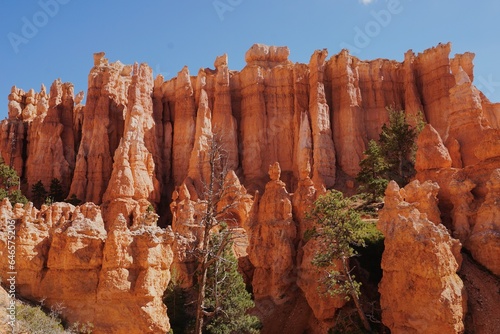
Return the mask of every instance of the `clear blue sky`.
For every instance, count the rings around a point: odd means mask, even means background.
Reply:
[[[286,45],[291,49],[291,61],[307,62],[315,49],[327,48],[332,56],[348,45],[356,49],[351,52],[363,59],[386,58],[401,60],[408,49],[420,52],[441,42],[453,42],[452,53],[475,52],[475,82],[491,100],[500,102],[500,2],[495,0],[476,1],[466,0],[217,0],[151,0],[141,1],[121,0],[0,0],[0,119],[7,115],[7,97],[13,84],[26,90],[34,88],[38,91],[42,82],[48,87],[57,78],[74,83],[76,92],[87,89],[87,76],[93,64],[92,53],[104,50],[111,61],[119,60],[124,63],[147,62],[156,74],[161,73],[168,78],[172,77],[187,64],[194,75],[202,67],[212,67],[215,56],[228,53],[230,69],[238,70],[245,66],[244,55],[252,44]],[[364,38],[358,36],[360,31],[365,34]]]

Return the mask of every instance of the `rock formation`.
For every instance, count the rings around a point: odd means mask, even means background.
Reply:
[[[71,323],[76,322],[90,322],[94,324],[94,333],[141,333],[145,332],[158,333],[168,331],[170,327],[162,297],[170,278],[170,266],[173,256],[171,248],[174,234],[170,231],[158,228],[154,220],[140,219],[129,229],[123,216],[119,216],[106,232],[99,207],[91,203],[76,207],[70,204],[58,203],[51,206],[43,206],[40,211],[30,206],[17,206],[13,208],[6,199],[0,204],[0,254],[7,254],[7,244],[6,225],[8,220],[12,219],[16,220],[17,239],[16,252],[16,286],[19,294],[34,301],[44,301],[44,305],[48,307],[63,305],[62,317]],[[0,262],[1,272],[9,272],[7,257],[2,255]]]
[[[428,123],[418,138],[416,182],[388,197],[386,215],[402,226],[381,222],[387,238],[389,260],[398,249],[426,254],[415,268],[399,269],[384,261],[388,279],[382,285],[382,301],[394,308],[385,310],[384,321],[397,330],[425,329],[418,320],[405,323],[395,315],[421,303],[433,303],[433,299],[404,303],[403,298],[413,298],[402,291],[397,300],[389,300],[392,278],[411,283],[416,275],[421,288],[428,288],[436,297],[439,291],[449,293],[447,308],[436,304],[437,318],[421,310],[420,319],[429,319],[430,326],[439,319],[452,319],[435,330],[460,331],[462,296],[455,272],[459,261],[451,259],[450,252],[457,255],[457,244],[445,233],[443,224],[469,249],[477,261],[498,274],[497,176],[500,165],[500,104],[491,103],[473,84],[473,54],[468,53],[450,58],[451,44],[442,44],[421,53],[407,52],[403,62],[381,59],[362,61],[345,50],[327,60],[327,50],[315,50],[307,65],[289,61],[290,49],[256,44],[245,54],[246,65],[240,72],[230,70],[226,54],[215,59],[214,68],[200,69],[194,77],[185,66],[174,79],[154,78],[148,65],[109,63],[102,52],[94,54],[94,67],[90,70],[86,104],[82,106],[83,92],[75,96],[72,85],[56,79],[48,93],[43,85],[40,92],[13,87],[8,99],[8,118],[0,123],[0,156],[20,175],[22,190],[29,195],[32,185],[41,180],[47,188],[52,178],[61,179],[65,193],[91,203],[76,208],[66,203],[45,207],[0,205],[1,224],[13,217],[18,220],[19,253],[26,260],[19,263],[20,294],[28,298],[67,303],[69,320],[91,321],[104,332],[123,331],[122,326],[109,327],[115,320],[134,327],[137,332],[160,332],[169,328],[160,299],[169,277],[171,263],[186,286],[191,286],[195,264],[192,251],[199,244],[200,216],[204,209],[204,186],[210,175],[207,160],[211,143],[219,144],[229,171],[223,184],[228,188],[219,205],[228,208],[222,217],[241,237],[234,250],[246,264],[245,272],[258,300],[268,300],[272,308],[294,305],[301,315],[324,329],[342,303],[329,298],[315,298],[318,277],[309,263],[316,245],[303,239],[305,231],[315,225],[304,214],[325,188],[352,188],[368,140],[377,139],[382,125],[388,121],[388,108],[404,110],[412,123],[420,112]],[[55,277],[63,277],[63,295],[55,294]],[[155,227],[158,217],[153,211],[159,212],[161,226],[172,225],[173,232]],[[443,256],[442,260],[428,254],[424,247]],[[398,217],[390,206],[400,208],[405,215]],[[432,265],[440,268],[438,273],[427,273]],[[440,283],[430,288],[429,280]],[[428,275],[417,275],[416,268]],[[315,328],[310,324],[298,329]],[[130,316],[134,311],[141,319]]]
[[[205,227],[200,223],[206,212],[207,204],[206,200],[207,192],[198,193],[191,179],[187,178],[185,182],[174,191],[170,208],[173,217],[172,228],[175,235],[173,269],[177,275],[176,279],[183,287],[188,288],[193,286],[194,273],[197,268],[197,261],[195,250],[200,247]],[[245,230],[248,226],[248,222],[253,201],[252,197],[247,194],[246,190],[241,184],[234,171],[228,171],[224,178],[220,197],[216,196],[215,211],[218,221],[226,223],[235,237],[233,249],[239,258],[246,257],[247,253],[248,238]]]
[[[321,51],[317,51],[311,56],[310,65],[310,80],[309,87],[310,91],[309,110],[312,121],[312,128],[313,148],[314,146],[313,155],[312,180],[317,184],[323,184],[327,187],[332,187],[335,183],[336,170],[335,157],[335,152],[332,137],[332,131],[330,121],[330,112],[329,107],[326,101],[324,82],[325,60],[328,54],[326,49]]]
[[[450,63],[455,85],[449,89],[448,128],[444,134],[438,133],[431,128],[435,124],[427,125],[418,138],[417,162],[416,166],[417,172],[416,178],[421,181],[430,180],[437,182],[440,188],[438,197],[445,224],[449,227],[454,237],[458,238],[466,248],[470,250],[474,258],[494,272],[498,266],[499,251],[496,245],[498,241],[496,235],[497,231],[493,218],[486,218],[494,205],[490,204],[496,200],[495,179],[496,171],[500,165],[500,153],[498,149],[500,141],[500,134],[495,114],[495,107],[484,102],[483,95],[472,83],[473,76],[471,63],[473,55],[467,54],[456,58]],[[479,225],[475,241],[471,242],[472,232]]]
[[[108,223],[113,222],[120,213],[128,218],[137,206],[141,207],[140,211],[142,214],[150,203],[160,203],[160,186],[156,178],[153,154],[147,148],[148,141],[153,149],[155,146],[156,137],[152,135],[154,123],[152,115],[153,111],[151,96],[153,87],[152,70],[145,64],[135,64],[133,69],[132,78],[129,88],[128,100],[123,131],[123,135],[117,148],[114,152],[114,159],[112,173],[109,180],[109,186],[103,196],[107,211],[106,218]]]
[[[214,64],[217,72],[215,76],[215,86],[213,108],[213,131],[216,135],[216,139],[220,140],[222,148],[223,146],[227,153],[227,168],[230,170],[237,170],[239,166],[238,137],[237,122],[232,112],[230,71],[228,65],[228,58],[226,54],[217,58]]]
[[[297,285],[302,290],[309,305],[313,312],[315,318],[321,323],[328,325],[326,328],[332,327],[335,323],[334,321],[337,310],[341,308],[346,304],[346,300],[341,296],[331,296],[326,290],[325,285],[321,283],[325,280],[326,270],[333,270],[342,271],[342,263],[339,261],[330,267],[320,269],[311,263],[321,247],[321,241],[317,239],[311,239],[300,248],[301,258],[300,266],[298,268],[298,274]]]
[[[330,72],[328,73],[331,77],[332,95],[338,97],[332,101],[332,111],[331,122],[333,126],[334,141],[337,153],[339,166],[349,175],[355,177],[359,171],[359,163],[363,157],[363,152],[365,149],[365,142],[367,137],[364,130],[365,124],[361,94],[359,73],[357,67],[358,60],[349,54],[347,50],[343,50],[341,53],[331,58],[328,64]],[[377,129],[374,133],[378,135]]]
[[[471,251],[474,258],[490,270],[496,275],[500,276],[500,169],[497,169],[492,172],[490,179],[487,184],[488,193],[483,203],[478,210],[475,222],[467,242],[467,246]]]
[[[457,173],[455,178],[453,178],[449,184],[450,197],[453,207],[451,211],[452,225],[451,229],[454,237],[458,239],[463,243],[469,238],[472,223],[471,221],[472,211],[471,209],[474,198],[471,191],[476,185],[469,179],[465,179],[459,178]]]
[[[48,102],[48,111],[44,112],[44,106],[32,122],[28,140],[30,144],[26,164],[26,179],[29,184],[34,184],[41,180],[45,187],[48,188],[53,178],[59,179],[66,193],[68,192],[71,182],[76,160],[75,147],[77,147],[75,132],[73,125],[73,116],[75,103],[74,98],[73,85],[69,83],[62,84],[60,80],[56,80],[51,87]],[[44,91],[42,91],[40,99],[43,99]]]
[[[173,232],[175,233],[174,254],[174,259],[173,268],[177,275],[176,280],[180,282],[181,286],[186,288],[194,286],[194,273],[197,268],[196,257],[193,251],[197,248],[203,232],[199,222],[204,207],[202,203],[198,203],[192,199],[187,187],[184,183],[175,190],[172,199],[170,206],[173,218],[172,225]]]
[[[438,200],[437,198],[439,187],[437,183],[428,181],[421,184],[417,179],[406,186],[400,191],[402,196],[405,201],[413,204],[421,213],[425,213],[428,219],[436,225],[440,225],[441,221],[440,212],[438,206]]]
[[[429,220],[427,210],[417,207],[414,203],[405,201],[399,187],[392,180],[386,191],[385,206],[381,211],[378,226],[385,236],[385,248],[382,260],[383,277],[378,288],[381,294],[382,321],[394,333],[461,333],[465,330],[463,322],[466,310],[466,299],[463,282],[457,274],[462,260],[460,252],[461,245],[458,240],[451,238],[445,227]],[[419,196],[415,196],[414,200],[420,200]]]
[[[292,205],[290,196],[286,190],[285,183],[280,180],[281,169],[279,164],[275,163],[269,167],[269,175],[271,180],[266,186],[264,193],[258,202],[254,202],[254,209],[257,213],[255,220],[249,223],[250,244],[248,250],[249,258],[255,269],[252,282],[253,292],[256,299],[270,297],[275,304],[280,305],[292,298],[292,290],[295,286],[296,275],[294,263],[296,254],[295,241],[297,234],[297,228],[292,216]]]
[[[114,153],[124,133],[124,124],[126,107],[128,98],[127,94],[131,79],[132,67],[124,65],[119,62],[109,64],[103,53],[95,53],[94,58],[94,66],[89,75],[89,85],[81,132],[81,141],[77,152],[76,165],[69,194],[75,194],[79,199],[100,204],[104,193],[111,177]]]
[[[216,152],[222,149],[222,136],[221,139],[214,138],[212,130],[212,113],[208,104],[208,97],[204,88],[201,88],[196,121],[196,130],[193,147],[189,161],[187,177],[194,183],[197,192],[203,199],[203,193],[210,182],[211,176],[211,158],[218,158],[217,155],[223,152]],[[201,81],[204,82],[204,77],[200,75]],[[202,87],[204,87],[205,83],[201,83]]]
[[[432,126],[431,124],[427,124],[418,136],[417,147],[418,147],[415,164],[415,168],[417,171],[428,170],[443,168],[452,168],[452,159],[448,150],[443,143],[441,138],[437,132]]]
[[[184,67],[178,74],[175,83],[175,110],[173,123],[174,125],[173,132],[175,135],[173,136],[172,167],[174,183],[179,186],[187,175],[189,164],[189,152],[193,150],[196,119],[196,110],[194,97],[194,93],[188,68]]]
[[[296,131],[294,119],[296,111],[294,107],[294,65],[288,60],[289,50],[285,47],[269,47],[262,45],[254,45],[246,54],[247,65],[237,77],[237,84],[241,89],[240,125],[242,165],[245,182],[252,191],[256,189],[262,190],[266,180],[267,167],[276,161],[280,163],[287,176],[293,173],[294,156],[293,151]]]
[[[45,183],[53,177],[60,178],[68,195],[75,194],[79,199],[100,204],[111,180],[115,152],[124,136],[127,114],[132,113],[133,103],[141,105],[148,116],[143,142],[154,163],[154,177],[158,183],[149,199],[160,209],[165,223],[173,189],[182,183],[188,174],[195,143],[200,105],[210,114],[212,133],[221,139],[223,148],[228,154],[228,167],[236,172],[247,189],[262,191],[267,181],[267,166],[277,161],[282,169],[282,179],[289,191],[295,191],[299,178],[300,131],[311,129],[311,179],[328,187],[354,181],[368,139],[377,139],[382,125],[388,121],[387,107],[405,110],[411,121],[420,111],[446,145],[455,168],[490,160],[500,154],[493,147],[498,141],[498,106],[487,100],[473,85],[472,54],[459,55],[450,59],[450,44],[442,44],[417,55],[409,50],[403,62],[385,60],[361,61],[344,50],[327,60],[327,50],[319,50],[313,53],[309,64],[295,64],[288,60],[289,48],[255,44],[246,55],[247,66],[240,72],[230,71],[227,55],[216,58],[215,69],[201,69],[196,76],[191,76],[188,67],[181,70],[175,78],[165,81],[160,75],[152,82],[151,73],[146,71],[137,85],[147,84],[147,92],[136,102],[131,95],[136,89],[129,89],[134,76],[133,66],[108,62],[103,53],[94,54],[94,66],[90,72],[86,106],[81,106],[82,95],[73,96],[71,84],[54,83],[50,92],[25,92],[15,87],[9,97],[9,118],[1,123],[0,151],[5,161],[13,165],[21,176],[27,190],[40,179]],[[61,167],[52,167],[48,161],[58,158]],[[433,134],[426,145],[433,145],[437,137]],[[483,133],[470,138],[464,133]],[[422,166],[419,161],[419,167],[428,170],[431,166]]]

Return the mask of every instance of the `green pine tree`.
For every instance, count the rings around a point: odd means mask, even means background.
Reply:
[[[32,185],[32,196],[33,202],[36,207],[39,207],[44,203],[48,193],[45,188],[41,180],[38,181],[38,182]]]
[[[317,227],[310,233],[314,238],[318,238],[321,244],[321,249],[314,255],[313,264],[322,268],[327,268],[333,265],[336,261],[340,260],[342,267],[337,270],[326,269],[328,274],[322,282],[326,286],[326,290],[332,295],[340,295],[353,300],[358,311],[358,314],[366,330],[370,331],[370,325],[362,309],[360,299],[361,290],[360,292],[361,283],[357,282],[350,268],[349,258],[358,255],[354,247],[365,247],[366,228],[359,214],[354,209],[350,208],[350,201],[344,197],[340,191],[331,190],[317,199],[307,217],[315,222]]]
[[[69,203],[75,206],[79,205],[83,202],[75,195],[77,194],[72,194],[69,198],[65,199],[65,202]]]
[[[50,184],[48,197],[50,197],[53,203],[56,202],[63,202],[65,198],[64,191],[60,180],[56,178],[51,179],[51,184]]]
[[[389,125],[383,124],[379,140],[381,151],[389,165],[386,177],[390,180],[395,180],[401,186],[406,185],[415,173],[414,167],[416,146],[415,142],[418,134],[418,129],[409,125],[406,115],[404,111],[396,111],[389,109]]]
[[[389,108],[389,124],[384,124],[381,130],[379,143],[372,140],[368,143],[368,147],[364,153],[365,157],[360,163],[361,169],[355,180],[360,184],[359,190],[365,192],[369,192],[372,197],[372,201],[383,195],[389,180],[394,180],[401,186],[406,185],[415,174],[414,163],[415,165],[415,156],[417,148],[416,143],[416,139],[424,125],[423,116],[420,112],[415,120],[416,126],[412,127],[408,122],[407,117],[404,111],[395,111]]]
[[[241,275],[238,271],[238,262],[232,250],[232,243],[225,243],[226,233],[230,233],[228,230],[224,230],[212,236],[210,241],[212,250],[220,249],[220,247],[224,247],[220,257],[214,258],[214,262],[208,267],[206,292],[204,305],[207,315],[206,329],[209,333],[216,334],[245,333],[259,333],[260,323],[259,318],[247,314],[247,310],[255,306],[250,294],[246,290],[244,281]]]
[[[14,169],[7,165],[1,162],[0,167],[0,186],[4,189],[8,191],[12,189],[17,187],[20,183],[20,181],[16,171]]]
[[[363,192],[369,192],[372,196],[372,201],[376,201],[378,197],[383,196],[386,187],[389,181],[387,180],[386,176],[389,166],[382,154],[381,148],[377,142],[370,139],[367,150],[364,152],[365,158],[360,163],[361,169],[356,178],[356,180],[360,185],[360,190]]]
[[[3,162],[3,159],[0,159],[0,200],[6,197],[8,197],[11,204],[21,203],[24,204],[28,203],[27,199],[21,192],[19,188],[20,183],[20,179],[15,170]]]
[[[13,204],[17,203],[26,204],[28,203],[28,199],[22,194],[21,190],[17,189],[12,191],[11,191],[8,196],[10,202]]]

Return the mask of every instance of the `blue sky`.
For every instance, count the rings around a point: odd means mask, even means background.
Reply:
[[[74,83],[76,92],[87,89],[87,76],[93,64],[93,52],[104,51],[111,62],[119,60],[124,63],[147,62],[155,71],[170,79],[187,64],[194,75],[202,67],[212,67],[216,56],[228,53],[230,69],[239,70],[245,66],[244,55],[253,43],[287,46],[291,49],[290,60],[297,62],[307,62],[315,49],[327,48],[330,55],[336,54],[344,47],[351,47],[351,53],[363,59],[387,58],[401,60],[408,49],[420,52],[441,42],[452,42],[452,53],[475,52],[475,82],[492,101],[500,102],[500,2],[493,0],[480,1],[460,0],[259,0],[153,0],[139,1],[121,0],[1,0],[0,9],[0,119],[7,115],[7,97],[13,84],[26,90],[34,88],[38,91],[42,82],[48,87],[57,78]]]

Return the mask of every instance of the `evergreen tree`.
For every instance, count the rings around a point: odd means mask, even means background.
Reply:
[[[83,201],[78,198],[77,198],[76,194],[72,194],[69,198],[65,199],[65,202],[69,203],[75,206],[80,205],[82,202]]]
[[[16,171],[14,169],[2,162],[0,164],[0,187],[8,191],[13,189],[14,188],[19,186],[20,182],[19,178]]]
[[[314,255],[313,264],[319,267],[326,268],[331,267],[336,261],[340,260],[341,266],[340,270],[326,269],[328,274],[322,283],[326,285],[326,290],[332,295],[340,295],[353,300],[358,311],[359,316],[366,330],[370,331],[370,326],[366,317],[362,309],[359,297],[361,293],[360,290],[361,283],[357,282],[351,272],[349,259],[357,254],[355,247],[365,247],[365,231],[364,224],[359,215],[355,210],[349,207],[350,201],[344,198],[341,192],[331,190],[317,199],[307,217],[315,222],[317,226],[309,235],[319,239],[321,245],[320,250]]]
[[[11,204],[19,203],[23,204],[27,204],[28,203],[28,199],[22,194],[21,190],[17,189],[10,192],[7,197],[8,197]]]
[[[218,233],[211,236],[210,244],[212,249],[217,249],[224,248],[220,257],[215,258],[207,273],[207,286],[204,306],[205,305],[207,317],[207,322],[206,329],[209,333],[216,334],[245,333],[259,333],[260,322],[257,317],[246,314],[247,310],[255,306],[250,294],[246,291],[244,281],[241,275],[238,271],[238,263],[232,249],[232,243],[227,243],[224,245],[225,234],[231,233],[225,229]]]
[[[365,157],[360,163],[361,170],[355,180],[360,183],[360,190],[364,192],[369,192],[372,196],[372,201],[376,201],[377,197],[383,196],[386,187],[389,181],[387,180],[386,176],[389,166],[382,154],[379,144],[375,140],[370,140],[367,149],[364,153]]]
[[[171,279],[163,298],[165,305],[167,305],[167,312],[172,333],[185,333],[192,332],[194,324],[193,318],[189,311],[189,289],[183,289],[181,285],[182,283],[179,278],[175,269],[171,270]]]
[[[50,184],[48,197],[50,197],[52,202],[60,202],[64,201],[65,197],[63,188],[60,180],[56,178],[51,179],[51,184]]]
[[[6,197],[8,197],[11,204],[21,203],[24,204],[28,203],[27,199],[21,192],[19,188],[20,183],[20,179],[15,170],[9,166],[4,163],[3,159],[0,159],[0,200]]]
[[[202,228],[199,246],[196,251],[197,259],[197,285],[195,334],[202,334],[204,330],[208,330],[212,333],[254,333],[254,327],[257,323],[256,319],[245,315],[247,309],[254,306],[235,268],[235,260],[231,256],[230,251],[233,237],[226,225],[220,218],[231,208],[233,204],[226,205],[221,208],[220,201],[230,189],[223,184],[228,170],[225,161],[227,161],[226,153],[216,139],[211,139],[207,158],[210,168],[210,176],[205,185],[203,196],[205,204],[200,223]]]
[[[33,202],[36,207],[40,207],[45,201],[46,198],[48,194],[41,180],[38,181],[38,182],[32,185],[32,196]]]
[[[380,136],[380,145],[381,151],[389,165],[387,179],[394,180],[401,186],[406,185],[415,172],[414,167],[416,146],[415,142],[418,134],[417,128],[410,126],[408,122],[404,111],[395,111],[389,108],[389,125],[383,124]]]
[[[360,190],[369,192],[372,196],[373,201],[382,196],[389,181],[394,180],[401,186],[406,185],[415,173],[414,167],[416,150],[417,150],[416,141],[417,136],[424,126],[423,117],[421,113],[417,116],[415,127],[410,126],[404,111],[395,111],[389,108],[389,125],[385,124],[382,127],[379,143],[372,140],[368,143],[368,147],[364,153],[365,157],[360,163],[361,169],[356,178],[360,185]]]

